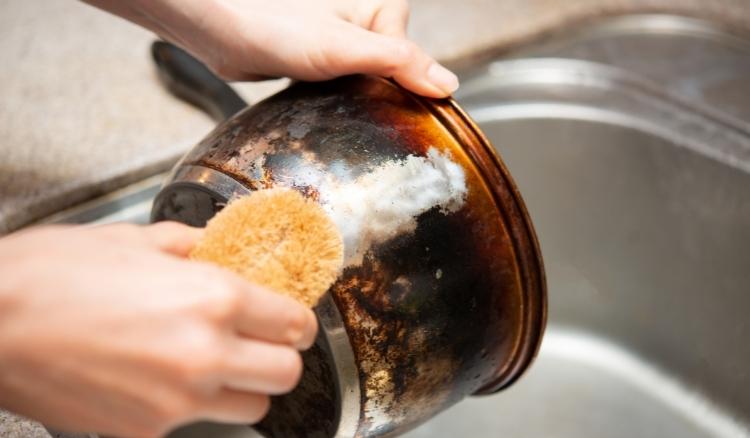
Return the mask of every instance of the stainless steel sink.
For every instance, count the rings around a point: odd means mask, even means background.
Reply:
[[[717,121],[700,117],[643,86],[628,86],[628,76],[599,65],[557,60],[525,60],[493,64],[477,83],[465,82],[463,101],[501,153],[516,178],[537,227],[548,274],[551,323],[537,363],[519,384],[493,399],[468,401],[417,431],[414,436],[454,435],[531,437],[542,436],[675,437],[748,436],[747,422],[750,418],[750,324],[746,315],[750,305],[750,137],[741,138]]]
[[[750,48],[737,37],[718,38],[716,29],[696,21],[654,16],[600,24],[586,32],[524,50],[522,58],[500,60],[464,72],[459,99],[493,142],[515,176],[537,228],[547,268],[550,300],[549,327],[537,362],[517,384],[500,394],[466,400],[407,435],[411,437],[457,436],[488,437],[750,437],[750,149]],[[687,70],[655,74],[650,63],[624,62],[622,56],[637,56],[631,32],[637,31],[644,54],[660,44],[679,54],[679,41],[694,45],[702,34],[706,57],[718,56],[712,45],[731,44],[734,61],[719,62],[721,72],[705,62],[693,76]],[[147,222],[149,206],[146,198],[156,190],[158,178],[111,196],[109,200],[57,216],[55,221],[89,222],[96,207],[98,221],[125,220]],[[250,436],[242,429],[202,432],[194,428],[174,436]],[[104,204],[125,197],[136,199],[127,210],[117,207],[108,215]],[[710,76],[713,93],[703,92]],[[668,81],[679,76],[679,87]]]

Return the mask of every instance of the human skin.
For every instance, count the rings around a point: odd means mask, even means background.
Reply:
[[[298,351],[311,345],[318,327],[313,313],[291,299],[266,291],[221,269],[185,259],[201,231],[174,222],[147,226],[115,225],[96,227],[57,226],[32,228],[0,239],[0,407],[29,417],[60,430],[94,432],[126,438],[160,437],[178,425],[201,419],[238,423],[254,423],[264,416],[269,406],[269,395],[290,391],[300,379],[302,365]],[[409,8],[404,0],[90,0],[86,2],[129,20],[188,50],[227,80],[254,80],[280,76],[317,81],[355,72],[391,77],[412,91],[430,97],[446,97],[458,87],[457,78],[404,36]]]
[[[144,438],[161,436],[178,425],[199,419],[252,424],[264,416],[269,407],[269,395],[290,391],[299,380],[303,366],[298,350],[311,346],[318,326],[313,312],[291,299],[253,285],[218,267],[187,260],[186,256],[203,231],[175,223],[166,222],[148,226],[122,224],[97,227],[52,226],[33,228],[0,238],[0,406],[61,430],[96,432],[111,436]]]
[[[295,79],[316,81],[354,73],[366,73],[393,78],[410,91],[430,97],[446,97],[458,87],[457,77],[439,64],[414,43],[406,38],[408,7],[406,0],[133,0],[85,0],[91,4],[116,14],[153,31],[165,39],[182,47],[200,59],[223,78],[230,80],[255,80],[267,77],[290,77]]]

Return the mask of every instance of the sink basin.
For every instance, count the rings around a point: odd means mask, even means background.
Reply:
[[[747,437],[750,417],[750,325],[746,313],[750,306],[750,159],[750,139],[724,126],[721,122],[698,116],[620,71],[585,62],[539,59],[493,63],[475,81],[464,82],[462,102],[503,156],[514,175],[536,225],[547,269],[550,301],[549,326],[537,363],[515,386],[493,398],[468,400],[414,432],[414,437],[467,435],[471,436],[704,437]]]
[[[679,71],[680,86],[663,85],[667,73],[650,71],[647,63],[626,63],[612,53],[633,42],[621,20],[612,32],[597,31],[560,43],[525,49],[522,58],[498,60],[464,72],[459,99],[497,148],[519,185],[537,229],[547,268],[550,304],[548,329],[538,359],[526,376],[510,388],[496,395],[467,399],[406,435],[410,437],[687,437],[750,437],[750,170],[750,105],[750,84],[734,71],[719,76],[703,71],[691,85],[689,71]],[[160,176],[50,220],[67,222],[148,221],[149,206]],[[248,428],[204,426],[179,430],[172,437],[214,436],[237,437],[255,436]],[[658,22],[674,30],[679,18],[650,17],[652,38],[670,38],[670,48],[679,40],[674,32],[658,31]],[[735,50],[732,54],[742,59],[731,65],[750,65],[750,51]],[[725,78],[745,100],[737,99],[720,79]],[[711,93],[696,92],[712,77]],[[714,35],[705,41],[723,41]],[[722,96],[732,102],[724,106]]]

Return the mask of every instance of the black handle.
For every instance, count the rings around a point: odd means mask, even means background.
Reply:
[[[246,107],[247,103],[225,82],[218,77],[199,61],[183,50],[173,44],[161,41],[155,41],[151,48],[153,58],[157,66],[160,80],[173,95],[202,109],[218,122],[224,121]]]
[[[52,438],[105,438],[91,433],[71,433],[61,432],[45,427],[45,428]]]

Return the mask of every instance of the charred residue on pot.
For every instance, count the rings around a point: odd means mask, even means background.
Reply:
[[[347,269],[331,291],[341,311],[358,362],[362,388],[363,419],[360,435],[387,433],[394,424],[404,427],[410,423],[455,402],[480,385],[479,381],[462,378],[466,369],[479,365],[489,369],[486,358],[479,358],[478,354],[487,339],[486,328],[495,326],[492,293],[497,290],[492,277],[481,269],[483,254],[477,254],[474,237],[470,227],[466,227],[466,214],[461,212],[448,216],[435,209],[418,217],[418,227],[413,234],[401,236],[374,249],[361,266]],[[489,373],[486,368],[481,373],[486,377]]]
[[[406,154],[423,155],[428,147],[435,146],[448,152],[466,171],[469,197],[464,208],[454,214],[446,215],[436,209],[420,216],[415,233],[399,237],[376,248],[362,266],[348,269],[332,291],[342,314],[360,367],[361,391],[363,410],[360,434],[364,436],[387,433],[396,425],[403,431],[415,419],[426,417],[476,390],[486,383],[513,353],[520,336],[520,297],[515,254],[506,229],[489,189],[472,161],[445,126],[436,122],[435,115],[421,107],[421,103],[386,82],[362,81],[359,94],[377,96],[376,102],[368,104],[369,117],[380,125],[389,127],[397,133],[391,137]]]
[[[319,178],[330,176],[346,183],[386,162],[424,154],[430,146],[446,153],[465,169],[468,195],[464,208],[448,215],[436,208],[418,216],[416,230],[372,248],[362,265],[347,268],[331,291],[345,325],[359,373],[361,408],[358,435],[367,436],[401,432],[478,389],[494,384],[499,376],[518,375],[507,371],[524,342],[524,281],[535,272],[521,272],[520,261],[538,256],[513,240],[528,230],[523,215],[512,209],[514,187],[508,180],[488,178],[481,165],[499,171],[488,152],[460,135],[462,129],[445,123],[434,110],[450,111],[450,105],[414,97],[383,79],[356,77],[315,84],[299,84],[243,112],[208,137],[184,162],[210,167],[232,176],[252,190],[280,185],[293,187],[318,200]],[[332,414],[322,406],[311,406],[310,410],[323,418]],[[295,392],[288,396],[308,406],[307,394]],[[315,373],[306,373],[302,385],[321,379]],[[268,423],[289,421],[277,415],[267,418]],[[285,407],[275,402],[273,411],[286,411],[293,401]],[[319,404],[332,403],[330,398],[320,397]]]
[[[377,101],[365,102],[354,94],[336,92],[328,85],[319,83],[317,87],[303,86],[292,87],[277,96],[244,111],[226,125],[210,134],[188,158],[185,162],[208,166],[240,178],[249,175],[257,175],[261,166],[270,174],[275,184],[284,184],[284,178],[299,174],[296,167],[288,165],[289,161],[297,164],[304,151],[307,166],[315,166],[326,162],[326,171],[334,172],[338,178],[345,181],[355,178],[369,167],[391,158],[399,158],[405,156],[403,149],[394,144],[395,132],[390,128],[375,123],[369,116],[367,105],[373,104],[377,105]],[[237,129],[235,125],[252,126],[253,130]]]
[[[433,208],[429,213],[419,215],[415,231],[392,239],[372,249],[362,265],[346,270],[342,279],[332,290],[344,317],[347,330],[359,366],[363,412],[360,433],[364,435],[387,433],[396,427],[404,427],[441,409],[467,393],[466,387],[454,392],[454,379],[462,365],[462,354],[453,354],[466,348],[460,337],[466,333],[469,343],[476,343],[480,337],[460,327],[461,322],[476,317],[462,310],[472,309],[472,290],[465,297],[456,297],[456,282],[469,272],[454,268],[457,260],[471,260],[471,239],[465,239],[441,209]],[[448,305],[454,298],[458,298],[457,303]],[[467,278],[474,280],[477,276],[469,274]],[[441,244],[440,240],[446,241],[448,248]],[[435,275],[439,271],[446,275]]]

